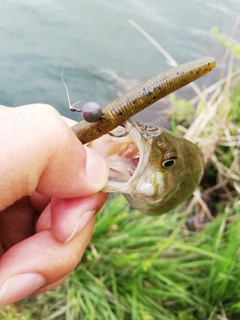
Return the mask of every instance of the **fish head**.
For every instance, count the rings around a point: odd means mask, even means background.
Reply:
[[[104,156],[109,166],[109,180],[103,191],[108,192],[118,192],[122,193],[133,207],[145,213],[153,215],[158,215],[170,211],[190,196],[200,182],[203,172],[204,165],[202,154],[199,148],[189,141],[176,135],[170,131],[161,126],[149,123],[145,124],[128,120],[122,126],[118,127],[108,134],[98,139],[91,142],[88,146],[96,150]]]

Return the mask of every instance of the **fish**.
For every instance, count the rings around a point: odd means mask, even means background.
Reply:
[[[200,182],[204,171],[204,164],[202,152],[197,146],[190,141],[173,133],[162,126],[148,123],[133,122],[130,118],[135,114],[170,93],[204,75],[212,70],[216,66],[215,58],[203,58],[171,69],[135,87],[112,102],[102,111],[103,117],[92,124],[84,120],[72,127],[74,132],[80,141],[98,152],[105,158],[109,168],[109,177],[107,185],[103,188],[103,192],[122,193],[133,208],[150,215],[159,215],[169,212],[190,197]]]
[[[176,135],[163,127],[150,123],[145,124],[128,120],[121,126],[116,128],[109,133],[87,144],[87,146],[95,150],[104,157],[109,167],[109,179],[107,184],[102,191],[122,193],[132,207],[146,214],[153,215],[159,215],[172,210],[189,197],[197,187],[202,177],[204,169],[204,164],[202,152],[197,146],[190,141],[182,137]]]

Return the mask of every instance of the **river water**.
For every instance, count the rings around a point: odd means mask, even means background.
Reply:
[[[126,80],[128,84],[134,84],[147,79],[169,68],[163,55],[151,44],[129,23],[129,19],[134,20],[169,52],[177,62],[181,63],[206,56],[215,56],[220,67],[225,50],[212,38],[210,29],[217,26],[220,31],[230,35],[236,19],[240,11],[240,0],[234,0],[123,0],[119,1],[111,0],[15,0],[0,1],[0,104],[12,106],[38,102],[49,103],[58,109],[63,115],[77,119],[79,115],[70,113],[65,90],[61,78],[62,69],[72,102],[81,100],[80,105],[88,101],[96,101],[104,106],[125,89],[121,86],[115,87],[108,81],[113,78],[101,70],[106,69],[116,72],[118,76]],[[201,87],[205,87],[217,79],[219,74],[218,70],[198,82]],[[235,36],[239,41],[240,35],[239,29]]]

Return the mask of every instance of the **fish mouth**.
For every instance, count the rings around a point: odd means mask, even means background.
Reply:
[[[133,192],[131,185],[135,185],[134,180],[136,180],[146,168],[150,151],[150,142],[146,139],[144,137],[138,127],[130,119],[107,134],[89,143],[88,146],[100,153],[105,159],[109,167],[109,177],[107,185],[103,189],[104,192],[119,192],[127,194]]]

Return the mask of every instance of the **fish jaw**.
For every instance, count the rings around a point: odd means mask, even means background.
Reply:
[[[151,151],[148,158],[148,170],[145,171],[146,173],[134,180],[144,188],[141,193],[133,192],[124,195],[130,204],[135,208],[146,214],[153,215],[159,215],[171,211],[185,200],[190,197],[200,182],[204,171],[204,164],[202,152],[197,146],[190,141],[176,135],[170,131],[160,126],[156,126],[152,124],[146,124],[136,123],[137,129],[147,138],[148,136],[151,140]],[[156,193],[147,195],[145,186],[150,183]],[[174,164],[170,166],[163,166],[170,159]],[[133,185],[131,190],[136,190]]]
[[[158,194],[164,189],[161,172],[157,173],[153,171],[149,162],[149,157],[152,147],[152,142],[151,138],[145,136],[143,132],[138,127],[136,123],[133,123],[130,119],[124,123],[122,128],[118,127],[108,134],[101,137],[89,143],[87,146],[99,152],[105,159],[109,167],[109,179],[107,185],[103,188],[102,192],[114,192],[126,194],[137,194],[142,200],[146,197],[152,197],[156,194]],[[122,129],[123,134],[120,133]]]
[[[108,164],[110,173],[108,182],[102,191],[105,192],[115,192],[122,193],[133,207],[147,214],[154,215],[159,215],[170,211],[189,197],[193,192],[201,180],[204,166],[202,154],[199,148],[189,141],[181,137],[177,136],[163,127],[152,124],[133,123],[130,119],[122,125],[118,127],[108,134],[96,139],[87,145],[100,153],[106,160]],[[169,167],[164,166],[169,159],[175,164]]]

